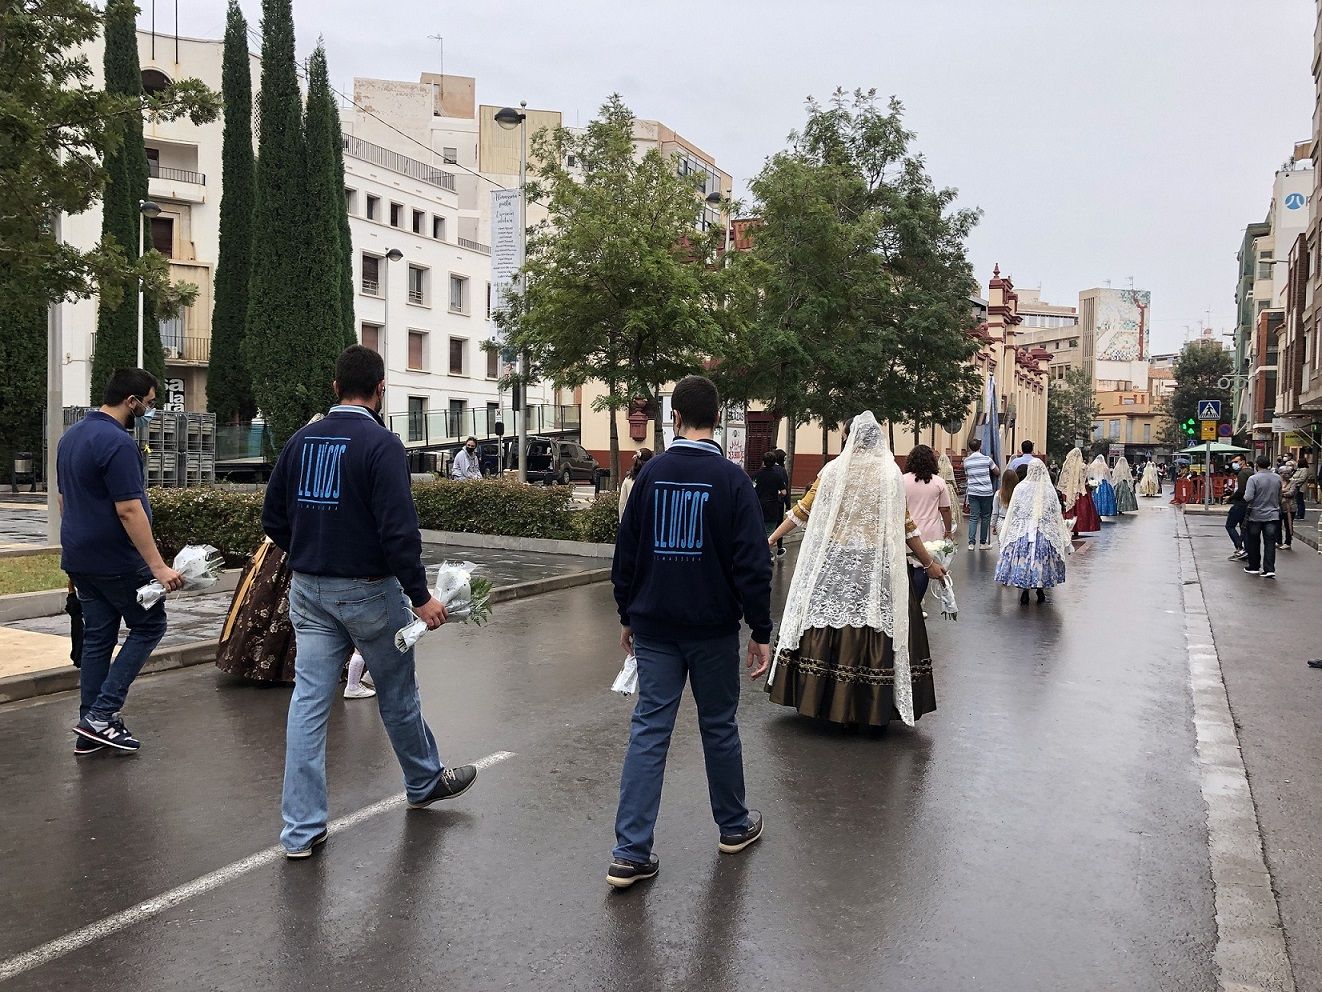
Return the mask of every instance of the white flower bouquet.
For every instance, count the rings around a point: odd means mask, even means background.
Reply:
[[[187,545],[176,555],[172,567],[184,577],[183,591],[201,591],[213,586],[218,582],[224,566],[224,558],[217,548],[207,545]],[[159,582],[154,580],[136,590],[137,603],[145,608],[151,609],[167,592]]]
[[[612,691],[624,696],[630,696],[637,692],[638,678],[636,657],[631,652],[626,658],[622,668],[611,687]]]
[[[438,566],[432,584],[432,593],[446,608],[447,622],[471,623],[480,626],[489,620],[491,613],[490,598],[492,587],[491,581],[472,575],[477,566],[470,562],[446,562]],[[396,649],[402,653],[408,651],[427,630],[426,623],[419,618],[397,631],[395,638]]]
[[[953,581],[948,574],[936,585],[934,590],[941,604],[942,617],[951,620],[957,620],[958,609],[954,593]],[[932,559],[944,568],[948,568],[956,553],[956,547],[953,541],[949,539],[925,542],[924,545]]]
[[[932,558],[944,567],[948,567],[955,556],[957,548],[953,541],[947,538],[941,540],[924,542],[924,546]]]

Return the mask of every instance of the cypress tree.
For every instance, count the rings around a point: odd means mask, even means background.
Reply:
[[[248,309],[243,345],[252,378],[254,397],[269,424],[275,444],[279,446],[315,412],[324,409],[331,395],[333,364],[326,362],[327,346],[305,314],[308,247],[304,245],[306,226],[306,155],[302,126],[302,104],[295,66],[295,38],[290,0],[263,0],[263,63],[259,102],[259,133]],[[337,325],[334,344],[340,341]]]
[[[347,224],[342,166],[338,162],[334,122],[338,112],[329,85],[327,63],[324,48],[319,44],[308,63],[308,90],[304,127],[307,155],[307,203],[305,241],[307,271],[305,277],[306,297],[304,325],[312,342],[332,347],[331,362],[347,344],[343,317],[342,240],[341,226]]]
[[[40,294],[30,294],[25,298],[16,291],[13,305],[0,307],[0,367],[6,371],[0,377],[0,479],[9,479],[13,464],[13,455],[19,451],[31,451],[39,464],[44,426],[43,415],[45,404],[45,364],[47,349],[47,306]],[[12,288],[18,285],[9,266],[0,263],[0,283]]]
[[[256,411],[251,378],[242,345],[247,317],[251,254],[255,163],[252,144],[252,91],[246,21],[237,0],[230,0],[225,34],[222,76],[224,119],[222,162],[222,194],[219,224],[219,255],[216,269],[210,369],[208,379],[208,408],[223,422],[252,419]]]
[[[121,143],[105,157],[106,187],[103,201],[102,244],[118,246],[130,262],[139,259],[139,203],[148,195],[148,171],[141,114],[129,115],[124,124]],[[108,0],[104,13],[105,33],[104,75],[106,92],[131,97],[141,102],[143,92],[136,34],[136,7],[133,0]],[[109,307],[102,300],[98,310],[97,345],[92,369],[91,398],[95,402],[114,368],[137,366],[137,287],[130,286],[117,306]],[[158,326],[153,317],[153,300],[144,300],[144,367],[164,383],[165,367]]]
[[[328,95],[332,97],[331,114],[331,128],[334,153],[334,174],[340,187],[337,210],[341,255],[339,274],[340,282],[341,314],[344,330],[344,347],[358,344],[358,331],[355,310],[355,290],[353,272],[353,245],[347,207],[343,192],[345,176],[343,137],[340,115],[328,85]]]

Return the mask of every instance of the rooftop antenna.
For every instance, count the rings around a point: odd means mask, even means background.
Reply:
[[[444,95],[444,76],[445,72],[444,67],[444,37],[438,34],[427,35],[428,39],[438,41],[440,60],[440,70],[439,74],[441,78],[441,94]]]

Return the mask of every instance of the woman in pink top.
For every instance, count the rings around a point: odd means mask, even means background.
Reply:
[[[924,542],[938,541],[950,537],[953,525],[950,494],[947,485],[938,473],[938,460],[932,448],[919,444],[912,449],[906,460],[903,479],[906,492],[909,513],[917,526]],[[927,590],[928,578],[925,570],[910,568],[915,596],[921,601]]]

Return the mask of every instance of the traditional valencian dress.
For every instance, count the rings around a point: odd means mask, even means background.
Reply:
[[[285,553],[267,538],[258,548],[241,576],[222,630],[216,661],[217,668],[228,674],[258,682],[293,684],[295,655],[294,634],[288,611],[288,595],[291,576]]]
[[[1126,458],[1122,456],[1117,461],[1111,472],[1115,495],[1117,509],[1120,514],[1136,511],[1138,506],[1134,491],[1134,481],[1132,471]]]
[[[1088,482],[1093,491],[1092,496],[1093,502],[1100,517],[1115,517],[1118,513],[1115,491],[1111,479],[1111,474],[1104,457],[1100,455],[1090,464],[1088,472]]]
[[[1002,529],[1002,544],[994,578],[998,584],[1019,589],[1044,589],[1065,583],[1065,558],[1072,550],[1070,527],[1062,514],[1060,502],[1045,465],[1036,459],[1029,467],[1027,477],[1015,487]]]
[[[797,524],[806,530],[780,627],[780,638],[767,684],[773,703],[795,707],[801,714],[841,724],[880,727],[897,718],[909,725],[936,708],[930,652],[921,610],[911,593],[906,564],[906,541],[919,532],[908,516],[902,476],[880,426],[869,411],[856,417],[843,454],[825,467],[807,496],[790,512]]]
[[[1139,495],[1143,497],[1158,497],[1161,492],[1160,476],[1154,462],[1148,461],[1144,468],[1138,489]]]
[[[1056,487],[1060,493],[1063,501],[1065,519],[1075,521],[1074,530],[1076,534],[1090,534],[1100,530],[1101,522],[1087,486],[1087,468],[1080,449],[1074,448],[1068,454],[1058,476]]]

